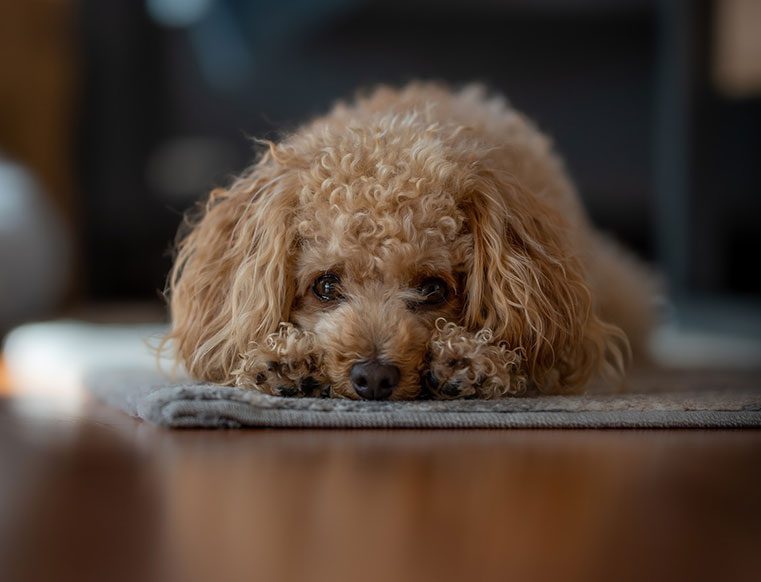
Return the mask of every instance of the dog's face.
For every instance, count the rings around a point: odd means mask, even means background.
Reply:
[[[323,372],[328,377],[335,394],[352,397],[358,393],[366,397],[380,397],[413,398],[420,392],[421,376],[425,371],[428,345],[437,318],[460,321],[463,306],[464,280],[472,247],[472,238],[463,231],[464,216],[451,193],[444,190],[424,193],[418,192],[408,169],[404,165],[386,170],[394,177],[388,181],[378,174],[378,166],[374,160],[362,160],[365,170],[361,176],[351,175],[336,178],[336,171],[326,188],[306,189],[299,204],[297,237],[299,241],[293,262],[295,291],[290,319],[302,329],[313,332],[324,353]]]
[[[421,393],[421,377],[427,372],[431,337],[440,318],[457,324],[470,333],[486,329],[499,345],[522,351],[524,371],[534,384],[549,386],[580,386],[602,363],[610,346],[611,332],[592,314],[590,297],[578,259],[570,248],[564,217],[500,169],[499,151],[479,141],[467,127],[432,123],[420,115],[378,115],[354,122],[337,114],[304,129],[269,150],[255,166],[228,189],[213,192],[200,219],[181,243],[171,280],[173,328],[171,335],[178,357],[195,377],[230,384],[243,354],[260,345],[286,321],[313,335],[313,344],[320,352],[320,372],[337,396],[402,399],[415,397]]]

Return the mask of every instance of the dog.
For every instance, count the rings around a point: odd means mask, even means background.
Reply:
[[[329,112],[276,143],[269,142],[257,161],[227,188],[213,190],[202,208],[184,222],[167,288],[172,324],[167,338],[178,361],[197,379],[285,396],[324,396],[376,400],[495,398],[530,393],[577,393],[597,377],[622,378],[631,353],[642,353],[653,321],[651,280],[642,265],[592,228],[577,194],[548,138],[500,96],[490,96],[480,85],[453,90],[439,84],[417,82],[400,89],[380,87],[350,103],[340,102]]]

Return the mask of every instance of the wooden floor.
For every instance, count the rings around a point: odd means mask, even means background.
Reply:
[[[196,581],[251,580],[379,580],[758,580],[761,549],[761,431],[575,431],[553,430],[465,431],[317,431],[313,430],[171,431],[152,427],[93,403],[77,414],[34,410],[7,397],[0,404],[0,580],[161,580]]]

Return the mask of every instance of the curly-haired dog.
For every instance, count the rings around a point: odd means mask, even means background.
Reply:
[[[529,121],[499,98],[489,98],[476,86],[455,93],[437,85],[413,84],[401,90],[382,88],[350,105],[343,104],[269,148],[251,168],[228,188],[215,190],[181,242],[169,285],[173,326],[169,337],[179,360],[197,379],[258,389],[271,394],[383,399],[476,397],[489,398],[519,394],[530,387],[546,392],[577,391],[599,373],[622,374],[630,343],[636,350],[644,341],[651,319],[649,282],[640,267],[591,228],[574,189],[550,143]]]

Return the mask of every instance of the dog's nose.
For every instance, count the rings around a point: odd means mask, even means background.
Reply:
[[[377,360],[370,360],[356,363],[351,367],[350,378],[353,387],[358,395],[362,398],[372,400],[380,400],[388,398],[398,384],[400,379],[400,371],[398,367],[392,364],[382,363]]]

